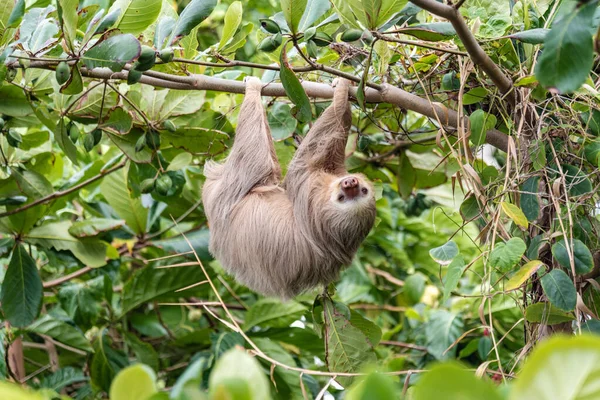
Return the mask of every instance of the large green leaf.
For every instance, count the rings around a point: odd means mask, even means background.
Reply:
[[[277,102],[269,109],[268,118],[268,123],[274,140],[283,140],[293,135],[297,126],[297,120],[289,117],[291,113],[291,109],[288,104]]]
[[[235,1],[229,6],[225,16],[223,29],[220,42],[218,48],[220,50],[225,46],[234,35],[242,21],[243,8],[241,1]]]
[[[459,250],[457,244],[452,240],[439,247],[431,249],[429,252],[430,256],[438,263],[443,265],[447,265],[459,254]]]
[[[520,204],[523,212],[527,218],[529,222],[535,221],[539,217],[540,211],[540,205],[538,197],[538,187],[540,178],[537,175],[526,180],[522,187],[521,201]]]
[[[109,204],[114,210],[118,216],[126,221],[128,227],[132,229],[137,234],[143,234],[146,230],[148,211],[142,204],[140,197],[134,197],[134,193],[129,188],[127,179],[129,168],[126,167],[116,171],[104,178],[100,187],[103,195]]]
[[[588,76],[593,63],[593,35],[595,30],[593,26],[593,17],[599,1],[590,1],[554,22],[551,31],[547,34],[543,51],[536,66],[536,75],[540,83],[546,87],[556,88],[560,93],[569,93],[578,89],[584,82]]]
[[[8,116],[21,117],[29,115],[33,112],[30,104],[23,92],[19,87],[11,85],[4,85],[0,87],[0,113]]]
[[[211,394],[211,398],[244,399],[262,399],[267,400],[271,399],[269,384],[267,379],[256,359],[244,351],[237,349],[231,349],[221,356],[215,365],[209,378],[209,389]]]
[[[74,50],[74,42],[76,38],[76,34],[78,18],[77,9],[79,4],[79,0],[59,0],[57,3],[59,15],[59,21],[65,38],[70,48]]]
[[[63,221],[48,223],[33,229],[27,234],[25,240],[30,243],[49,248],[51,247],[57,250],[67,250],[72,252],[81,262],[90,267],[100,267],[106,264],[108,244],[96,239],[79,239],[74,237],[69,233],[72,223],[68,220]]]
[[[349,311],[346,306],[340,303],[335,303],[328,299],[323,299],[323,305],[326,327],[325,331],[326,337],[325,336],[328,366],[330,371],[343,372],[357,372],[365,365],[375,361],[376,357],[373,349],[376,344],[369,340],[369,336],[359,326],[363,325],[364,319],[355,317],[354,324],[350,318]],[[345,385],[352,380],[343,378]]]
[[[298,25],[298,30],[302,32],[313,25],[314,23],[325,15],[330,8],[330,4],[329,0],[308,0],[303,14]]]
[[[38,315],[42,306],[43,294],[42,282],[34,259],[30,256],[22,245],[17,245],[13,251],[11,258],[2,283],[0,300],[2,304],[2,309],[5,317],[14,327],[23,327],[29,325]]]
[[[134,400],[132,399],[146,400],[153,394],[158,392],[156,375],[152,369],[146,365],[142,364],[134,364],[120,370],[111,383],[109,395],[111,400]]]
[[[437,400],[441,398],[439,393],[443,393],[443,400],[501,400],[503,398],[492,384],[476,377],[474,373],[463,368],[459,365],[455,363],[446,363],[434,367],[420,378],[415,388],[414,395],[414,400]],[[519,399],[525,399],[528,397],[523,397]],[[534,396],[530,399],[538,398]]]
[[[121,220],[98,218],[91,218],[76,222],[74,222],[68,231],[71,235],[78,238],[94,237],[106,232],[122,227],[125,221]]]
[[[528,306],[525,313],[525,317],[528,322],[545,324],[546,325],[554,325],[575,320],[575,317],[571,314],[561,310],[553,306],[549,303],[539,302]]]
[[[456,32],[450,22],[438,22],[436,23],[427,23],[414,25],[408,26],[410,27],[399,29],[402,33],[416,37],[419,39],[429,41],[441,41],[452,37],[456,35]]]
[[[452,358],[456,352],[456,346],[449,348],[462,333],[463,321],[459,316],[444,310],[436,310],[430,314],[429,320],[426,326],[427,349],[429,353],[437,359],[442,360]]]
[[[477,110],[469,116],[470,126],[470,140],[475,146],[479,146],[485,143],[486,135],[487,131],[491,130],[496,126],[497,120],[495,116],[487,113],[482,110]]]
[[[310,101],[299,80],[293,71],[292,71],[288,62],[285,46],[281,49],[280,68],[280,76],[282,84],[289,98],[297,107],[296,117],[299,121],[304,122],[309,121],[312,116]]]
[[[570,196],[579,196],[584,195],[590,193],[593,189],[592,184],[586,173],[576,166],[566,164],[562,165],[563,173],[564,171],[565,183]]]
[[[578,274],[584,274],[590,272],[594,266],[593,256],[587,246],[581,241],[575,238],[571,243],[570,248],[573,253],[574,259],[575,272]],[[559,263],[562,266],[568,270],[571,270],[571,259],[567,250],[565,240],[561,239],[553,245],[551,250],[554,257]]]
[[[53,317],[53,316],[46,314],[37,320],[28,327],[27,330],[38,334],[48,336],[63,344],[89,352],[93,352],[93,349],[90,343],[82,331],[70,324]]]
[[[183,288],[199,282],[205,279],[204,275],[199,266],[191,266],[159,269],[148,266],[143,269],[138,271],[124,286],[122,302],[122,313],[124,314],[141,304],[166,294],[172,294],[176,295],[175,290]]]
[[[516,263],[520,261],[527,248],[526,245],[521,238],[515,237],[509,240],[505,243],[497,243],[490,255],[490,263],[492,267],[498,268],[503,272],[509,271]]]
[[[365,378],[357,382],[350,387],[344,397],[347,400],[365,400],[370,399],[374,400],[379,399],[401,399],[402,397],[399,391],[399,387],[392,377],[379,373],[371,373]]]
[[[571,311],[575,308],[577,300],[577,293],[572,280],[569,277],[563,270],[558,269],[554,269],[542,277],[540,281],[544,291],[550,302],[556,307],[564,311]]]
[[[298,27],[306,8],[307,0],[280,0],[282,10],[288,26],[293,34],[298,33]]]
[[[539,44],[544,42],[550,31],[549,29],[541,28],[537,28],[528,30],[514,33],[507,37],[518,40],[524,43],[535,44]]]
[[[118,9],[121,9],[120,19],[116,26],[120,31],[126,33],[139,34],[155,22],[161,11],[162,0],[116,0],[111,7],[108,14]]]
[[[118,349],[113,348],[111,340],[104,329],[94,343],[94,355],[91,361],[90,368],[90,376],[93,383],[108,393],[113,379],[119,371],[126,367],[129,363],[127,355]]]
[[[459,281],[466,267],[464,258],[461,256],[456,256],[448,266],[446,275],[444,279],[444,286],[443,297],[442,302],[446,302],[450,297],[451,293],[457,288]]]
[[[600,387],[597,383],[600,372],[600,341],[598,337],[583,335],[585,336],[553,337],[539,343],[528,358],[513,385],[509,399],[514,400],[530,399],[543,400],[556,400],[560,399],[581,400],[590,400],[600,398]]]
[[[272,328],[287,327],[293,322],[301,317],[306,310],[306,307],[299,303],[292,301],[288,301],[283,303],[277,299],[265,298],[257,301],[247,312],[244,327],[247,329],[257,326],[267,326]]]
[[[140,55],[141,49],[139,41],[131,34],[121,34],[112,36],[98,43],[84,53],[83,58],[84,65],[89,69],[106,67],[115,72],[121,71],[125,64],[132,61]]]
[[[174,26],[170,37],[168,41],[169,46],[173,44],[183,37],[189,34],[193,29],[210,15],[217,4],[217,0],[192,0],[184,9],[180,15]]]

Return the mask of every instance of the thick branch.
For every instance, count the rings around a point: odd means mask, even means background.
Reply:
[[[51,194],[47,196],[34,201],[17,208],[0,213],[0,218],[19,213],[35,206],[46,203],[74,192],[90,184],[115,171],[123,167],[126,163],[126,161],[123,161],[118,164],[106,170],[102,171],[97,175],[83,182],[68,189],[62,191],[58,191]]]
[[[459,121],[457,112],[449,109],[442,105],[434,104],[425,99],[388,84],[376,85],[380,90],[370,87],[365,89],[365,100],[370,103],[376,103],[387,102],[418,113],[439,121],[444,126],[457,127]],[[235,93],[245,94],[245,83],[241,81],[230,80],[201,75],[179,76],[153,71],[146,71],[141,79],[140,83],[166,88],[182,90],[202,90]],[[333,98],[333,88],[327,84],[305,81],[301,84],[309,97],[328,99]],[[116,73],[106,68],[89,70],[85,68],[81,68],[82,75],[92,78],[101,79],[117,79],[126,80],[128,72],[124,71]],[[508,146],[508,135],[494,129],[487,132],[486,142],[506,153]],[[268,83],[262,91],[263,96],[285,97],[286,93],[282,85],[278,83]],[[31,61],[30,68],[51,68],[47,62]],[[357,87],[350,88],[350,94],[356,98]],[[468,126],[468,119],[464,118],[463,126]],[[327,68],[323,70],[329,72]],[[0,217],[5,215],[0,213]]]
[[[477,65],[490,77],[493,82],[504,95],[512,106],[516,106],[516,97],[511,79],[505,75],[481,47],[460,13],[459,9],[433,0],[411,0],[412,3],[438,16],[445,18],[451,23],[473,62]]]

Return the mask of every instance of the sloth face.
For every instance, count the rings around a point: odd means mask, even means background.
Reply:
[[[371,203],[374,199],[374,191],[372,185],[365,179],[361,176],[357,175],[349,175],[336,180],[333,185],[333,192],[331,196],[331,201],[338,206],[345,208],[348,207],[365,206]]]

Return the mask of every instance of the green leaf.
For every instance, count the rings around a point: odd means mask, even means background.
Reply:
[[[429,41],[440,41],[448,39],[456,35],[456,32],[450,22],[438,22],[436,23],[428,23],[413,25],[409,27],[401,29],[400,30],[403,34],[410,35],[422,40]]]
[[[104,197],[120,218],[124,219],[129,227],[137,234],[143,234],[146,230],[148,210],[143,206],[140,197],[134,197],[132,192],[128,187],[128,182],[127,177],[129,168],[125,167],[118,170],[104,177],[102,184],[100,185],[101,191]]]
[[[398,13],[403,10],[408,3],[408,0],[382,0],[378,20],[376,25],[378,28],[382,26],[389,21]]]
[[[11,12],[6,24],[7,27],[16,27],[20,23],[25,12],[25,0],[17,0]],[[11,4],[11,2],[6,2],[5,5]]]
[[[215,399],[219,398],[236,399],[244,400],[263,399],[267,400],[271,399],[269,384],[267,379],[256,359],[248,354],[244,351],[237,349],[231,349],[222,355],[216,363],[209,378],[210,397]]]
[[[245,329],[247,330],[255,326],[267,326],[271,328],[288,327],[293,322],[301,317],[306,310],[306,307],[299,303],[293,301],[289,301],[282,303],[279,299],[265,298],[259,300],[248,310],[244,324]]]
[[[132,128],[133,124],[133,120],[131,115],[121,107],[118,107],[110,110],[109,114],[102,123],[97,126],[105,131],[115,134],[123,135],[128,133]]]
[[[291,109],[288,104],[277,102],[270,109],[268,115],[268,122],[274,140],[282,140],[292,136],[297,126],[297,120],[289,117],[291,114]]]
[[[593,44],[593,35],[595,30],[593,26],[593,17],[598,4],[598,1],[590,1],[554,22],[552,28],[546,37],[542,55],[539,57],[535,72],[539,82],[545,87],[555,88],[561,93],[569,93],[579,89],[589,75],[593,62],[594,55]]]
[[[79,0],[58,0],[57,3],[58,14],[62,32],[70,49],[74,50],[74,42],[76,38],[76,34],[78,19],[77,8],[78,10]]]
[[[16,86],[10,85],[0,86],[0,113],[8,116],[19,117],[23,117],[32,114],[32,108],[29,102],[25,96],[22,89]]]
[[[373,349],[376,344],[367,339],[368,337],[356,324],[352,322],[346,312],[348,310],[342,303],[335,303],[325,297],[323,300],[325,320],[326,326],[325,333],[328,367],[330,371],[349,372],[357,372],[365,365],[376,361],[376,357]],[[351,379],[343,379],[344,384],[348,384]],[[365,322],[360,320],[359,324]]]
[[[580,336],[560,337],[554,336],[541,342],[536,346],[524,365],[520,373],[519,379],[515,380],[511,391],[510,400],[530,399],[545,400],[565,399],[580,400],[600,398],[600,388],[597,384],[597,378],[600,373],[600,339],[593,336],[584,335]]]
[[[558,269],[554,269],[543,276],[540,280],[543,289],[550,302],[556,307],[564,311],[571,311],[575,308],[577,300],[577,293],[572,280],[569,277],[563,270]]]
[[[466,267],[465,261],[463,257],[459,255],[460,256],[455,257],[452,261],[448,266],[446,275],[444,281],[444,287],[442,303],[445,303],[449,299],[452,292],[457,288],[459,281],[463,274]]]
[[[113,72],[120,72],[123,68],[125,64],[134,60],[140,55],[141,49],[139,41],[131,34],[120,34],[109,37],[105,40],[99,42],[83,54],[83,60],[84,64],[88,69],[109,67]]]
[[[575,272],[578,274],[584,274],[590,272],[594,266],[593,256],[588,248],[583,242],[578,239],[574,239],[571,243],[570,247],[573,253],[574,259]],[[559,263],[563,267],[570,271],[571,269],[571,262],[566,246],[565,240],[561,239],[554,244],[551,250],[554,257]]]
[[[301,19],[298,25],[298,30],[303,32],[314,24],[318,20],[326,14],[330,7],[330,2],[327,0],[308,0],[303,14]]]
[[[31,324],[27,329],[28,331],[43,335],[49,336],[58,342],[88,352],[93,352],[93,349],[90,343],[81,330],[65,322],[55,318],[53,316],[46,314]]]
[[[34,392],[18,385],[18,384],[6,381],[0,381],[0,398],[4,399],[17,400],[45,400],[49,397],[43,395],[39,393]]]
[[[589,111],[584,112],[580,114],[580,118],[587,132],[596,136],[600,136],[600,111],[594,108]]]
[[[347,400],[390,399],[398,399],[402,398],[397,384],[391,376],[378,373],[370,373],[366,378],[362,379],[354,384],[348,389],[347,394],[343,397]]]
[[[108,393],[113,379],[117,374],[121,370],[129,364],[127,356],[122,351],[112,348],[111,342],[109,337],[104,329],[94,344],[94,355],[91,361],[90,368],[90,376],[93,383]]]
[[[68,386],[88,381],[88,378],[84,374],[82,370],[76,369],[72,367],[66,367],[58,370],[51,375],[42,377],[40,380],[39,387],[42,388],[47,388],[59,392],[64,388]]]
[[[452,240],[451,240],[441,246],[430,250],[429,251],[430,256],[438,263],[442,265],[448,265],[459,253],[459,249],[456,243]]]
[[[382,4],[382,0],[361,0],[361,1],[368,25],[367,27],[371,30],[376,29],[378,20]]]
[[[450,347],[459,337],[463,332],[463,328],[464,324],[461,318],[457,315],[445,310],[436,310],[430,314],[425,331],[427,343],[427,349],[429,353],[437,359],[441,360],[453,358],[456,352],[456,346],[450,349]]]
[[[303,399],[303,395],[299,383],[301,378],[305,383],[299,372],[276,367],[271,375],[272,380],[276,386],[278,395],[283,399]],[[254,338],[255,344],[266,354],[270,357],[285,365],[294,365],[296,361],[289,351],[273,340],[266,338]],[[265,360],[259,359],[262,365],[267,368],[271,368],[271,363]]]
[[[79,238],[90,237],[94,237],[112,230],[118,229],[124,225],[126,221],[101,218],[89,218],[84,220],[75,222],[69,227],[68,232],[73,236]]]
[[[529,222],[535,221],[539,218],[540,210],[540,204],[538,199],[538,195],[539,176],[533,176],[525,181],[525,182],[522,186],[522,192],[520,200],[521,207],[524,214]]]
[[[111,400],[128,400],[137,399],[142,400],[147,399],[153,394],[158,392],[156,375],[153,370],[149,366],[142,364],[134,364],[120,370],[111,383],[109,395]]]
[[[470,90],[466,93],[463,96],[463,105],[469,105],[478,103],[485,99],[488,94],[488,91],[483,87],[477,87]]]
[[[223,133],[216,130],[208,130],[197,127],[183,127],[178,129],[175,133],[166,132],[161,132],[161,140],[165,143],[169,144],[176,148],[184,150],[191,153],[200,153],[217,154],[226,149],[224,142],[228,137]]]
[[[2,309],[5,317],[14,327],[24,327],[30,324],[38,315],[41,309],[43,297],[43,293],[42,282],[35,261],[27,252],[23,246],[19,244],[14,249],[1,286],[0,301],[2,304]]]
[[[471,195],[464,200],[460,207],[460,213],[464,221],[470,221],[476,218],[481,215],[481,210],[479,204],[475,195]]]
[[[152,345],[148,343],[143,341],[133,334],[125,331],[124,338],[125,340],[135,354],[138,361],[151,367],[155,371],[159,371],[160,365],[158,354]]]
[[[575,320],[575,317],[571,314],[563,311],[555,307],[549,303],[539,302],[528,306],[525,313],[525,317],[528,322],[535,323],[541,323],[547,325],[554,325]]]
[[[90,267],[96,268],[105,265],[107,256],[108,244],[96,239],[79,239],[74,237],[69,233],[72,223],[68,220],[63,221],[48,223],[33,229],[27,234],[25,238],[27,242],[48,248],[52,247],[58,250],[67,250],[72,252],[81,262]]]
[[[190,165],[193,161],[193,156],[189,153],[182,152],[173,158],[169,164],[167,171],[178,171],[183,169]]]
[[[537,29],[532,29],[515,33],[507,36],[509,38],[518,40],[524,43],[535,44],[539,44],[544,43],[547,36],[550,31],[549,29],[541,28],[535,28]]]
[[[587,160],[595,166],[597,167],[600,166],[600,140],[596,140],[585,145],[584,150],[584,154]]]
[[[241,1],[235,1],[229,6],[225,16],[223,29],[221,39],[218,48],[220,51],[225,46],[234,35],[242,21],[243,7]]]
[[[456,362],[435,365],[431,370],[425,373],[419,380],[414,391],[414,400],[439,400],[442,392],[444,400],[474,400],[478,399],[493,400],[502,400],[503,398],[492,384],[487,381],[477,378],[474,373],[465,369]],[[528,397],[522,397],[523,400]]]
[[[162,0],[116,0],[108,11],[107,16],[119,9],[121,12],[119,20],[115,27],[124,33],[139,34],[155,22],[160,13],[163,4]]]
[[[527,229],[529,225],[528,221],[523,212],[519,207],[510,203],[506,202],[501,202],[502,209],[509,218],[517,225],[523,228]]]
[[[167,47],[174,44],[183,37],[187,35],[198,25],[203,21],[211,14],[217,3],[217,0],[191,0],[181,13],[173,28],[171,35],[169,38]]]
[[[53,188],[51,183],[42,175],[36,172],[28,170],[20,170],[12,168],[11,172],[20,190],[24,194],[30,199],[35,200],[43,198],[53,193]]]
[[[180,235],[162,240],[153,241],[152,245],[174,254],[183,253],[190,251],[190,247],[186,240],[187,239],[191,244],[201,261],[207,260],[209,261],[213,259],[208,250],[209,242],[209,230],[205,228],[196,230],[185,235],[185,238]]]
[[[575,166],[564,164],[562,167],[564,173],[565,181],[566,186],[570,196],[579,196],[584,195],[590,193],[593,189],[592,184],[590,180],[584,172],[579,168]]]
[[[307,4],[307,0],[280,0],[282,10],[288,26],[290,29],[292,34],[298,33],[298,27],[306,8]]]
[[[193,266],[170,268],[163,268],[159,269],[148,266],[136,272],[132,278],[125,283],[123,291],[122,306],[122,314],[126,313],[143,303],[150,301],[160,296],[167,294],[178,295],[175,291],[206,279],[203,273],[199,266]]]
[[[534,260],[527,263],[518,270],[506,283],[504,287],[504,291],[511,291],[519,288],[535,273],[545,264],[538,260]]]
[[[426,278],[422,273],[416,273],[411,275],[406,279],[403,287],[403,291],[407,300],[409,304],[413,305],[419,302],[422,297],[425,290]]]
[[[297,111],[296,117],[299,121],[304,122],[308,121],[312,118],[312,113],[309,99],[305,92],[303,87],[296,75],[290,68],[287,58],[286,50],[284,45],[281,52],[280,65],[281,69],[280,74],[281,81],[287,95],[296,106],[298,110]]]
[[[505,243],[497,243],[490,255],[490,263],[492,267],[499,268],[501,272],[507,272],[516,264],[520,261],[526,250],[526,245],[524,241],[517,237],[513,237]]]
[[[470,126],[470,140],[475,146],[479,146],[485,144],[486,134],[487,132],[495,127],[497,120],[495,116],[487,113],[482,110],[477,110],[469,116]]]

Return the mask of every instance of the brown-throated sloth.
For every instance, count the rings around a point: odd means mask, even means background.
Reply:
[[[206,180],[201,196],[211,232],[209,250],[221,263],[224,268],[241,282],[257,292],[287,299],[320,284],[327,284],[336,279],[341,268],[349,264],[359,246],[374,224],[376,212],[373,186],[364,176],[347,173],[344,164],[346,143],[351,121],[351,113],[348,100],[349,81],[339,80],[335,86],[333,102],[314,124],[302,142],[289,166],[284,183],[280,184],[281,172],[275,152],[265,111],[261,101],[262,82],[257,78],[246,79],[246,93],[239,115],[233,147],[224,164],[208,162],[204,170]]]

